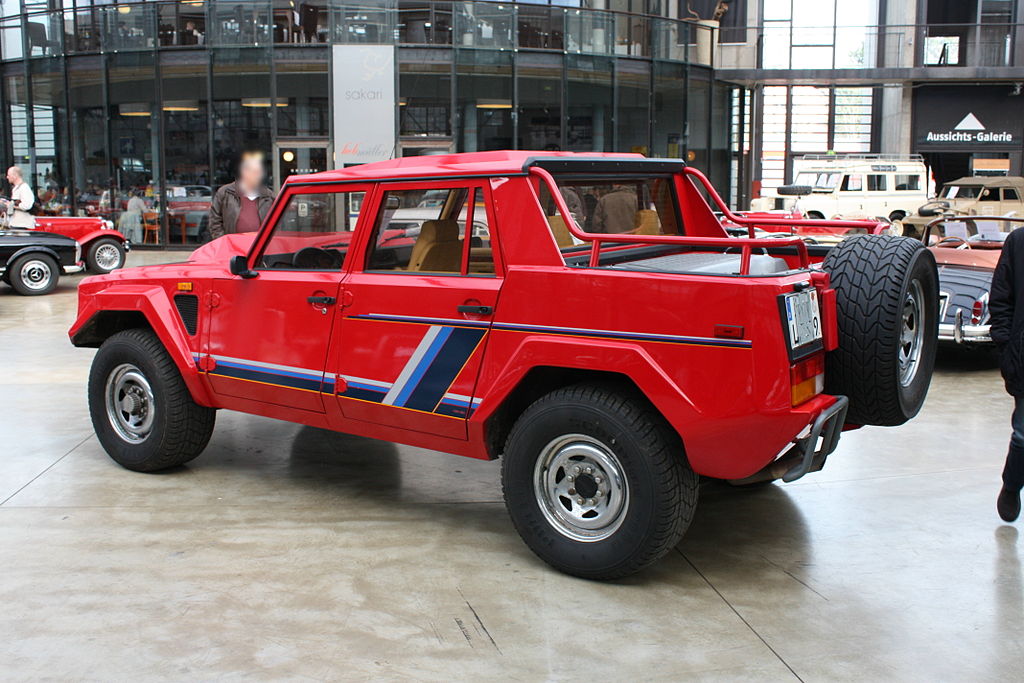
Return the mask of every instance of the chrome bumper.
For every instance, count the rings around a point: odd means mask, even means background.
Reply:
[[[955,323],[940,323],[938,327],[938,340],[945,342],[954,342],[958,344],[968,344],[991,343],[990,324],[975,325],[965,323],[962,310],[958,310],[955,319]]]
[[[63,270],[64,274],[74,274],[82,271],[85,269],[85,265],[82,263],[71,265],[67,265],[63,266]]]

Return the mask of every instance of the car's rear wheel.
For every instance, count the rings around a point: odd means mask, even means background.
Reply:
[[[938,279],[934,257],[918,240],[882,235],[857,235],[849,238],[832,250],[823,264],[837,293],[839,347],[827,355],[826,392],[848,396],[850,400],[847,421],[854,424],[888,426],[902,424],[917,414],[924,402],[930,382],[937,346]]]
[[[125,249],[121,242],[112,238],[102,238],[94,241],[90,244],[86,252],[86,264],[89,271],[98,274],[108,273],[123,266],[125,261]]]
[[[214,427],[216,411],[194,402],[176,366],[156,336],[149,330],[133,329],[114,334],[103,343],[93,360],[88,387],[89,405],[93,426],[101,444],[112,459],[127,469],[146,472],[164,469],[183,464],[198,456],[208,443]]]
[[[686,462],[680,439],[650,405],[613,385],[581,384],[554,391],[535,402],[518,419],[507,440],[502,465],[502,481],[506,505],[514,525],[526,544],[543,560],[561,571],[585,578],[612,579],[635,573],[655,562],[675,546],[688,528],[696,505],[698,479]]]
[[[60,268],[57,262],[51,257],[45,254],[27,254],[15,260],[8,270],[7,276],[8,281],[15,291],[22,295],[31,296],[48,294],[56,288],[59,280]]]

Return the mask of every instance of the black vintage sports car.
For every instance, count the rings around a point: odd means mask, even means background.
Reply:
[[[50,293],[56,288],[60,274],[77,272],[83,269],[79,244],[73,239],[60,235],[40,231],[16,230],[0,230],[0,278],[21,295],[40,295]]]

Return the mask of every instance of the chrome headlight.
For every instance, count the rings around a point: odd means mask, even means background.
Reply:
[[[104,229],[113,230],[114,228],[114,223],[110,220],[103,220],[103,225]]]

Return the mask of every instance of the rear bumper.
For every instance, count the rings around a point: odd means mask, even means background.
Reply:
[[[977,325],[965,323],[962,310],[957,310],[955,323],[940,323],[938,327],[938,341],[970,344],[992,343],[989,324]]]
[[[79,263],[72,265],[67,265],[63,266],[63,274],[72,274],[77,273],[83,271],[85,267],[84,263]]]

